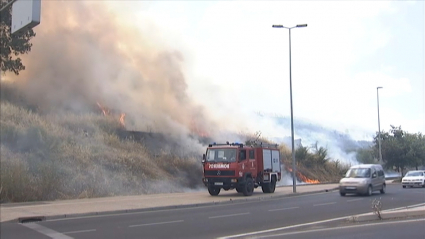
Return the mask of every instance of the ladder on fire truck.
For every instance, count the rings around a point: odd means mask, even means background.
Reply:
[[[259,147],[274,148],[278,148],[278,144],[272,144],[261,142],[259,142],[255,140],[256,141],[247,141],[247,146],[255,147]]]

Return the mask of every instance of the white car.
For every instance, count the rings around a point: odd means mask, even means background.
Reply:
[[[403,188],[410,187],[418,186],[425,187],[425,170],[418,170],[414,171],[408,171],[406,175],[402,178],[402,184]]]

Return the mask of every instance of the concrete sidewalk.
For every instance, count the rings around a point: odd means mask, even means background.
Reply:
[[[262,193],[261,188],[257,188],[252,196],[246,197],[238,193],[234,190],[230,191],[223,191],[217,196],[210,196],[206,189],[198,192],[182,193],[153,194],[149,195],[124,196],[84,199],[37,202],[25,203],[9,203],[0,205],[1,211],[1,222],[14,221],[19,221],[23,218],[38,218],[42,219],[61,218],[83,215],[93,215],[113,213],[123,213],[133,211],[140,211],[156,209],[161,209],[208,205],[220,203],[231,203],[235,201],[241,201],[260,200],[268,198],[274,198],[299,195],[312,193],[327,192],[337,189],[338,184],[317,184],[313,185],[297,185],[296,189],[297,193],[292,193],[292,186],[287,186],[277,187],[275,193],[271,194],[266,194]]]

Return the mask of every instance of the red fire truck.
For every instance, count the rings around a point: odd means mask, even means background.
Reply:
[[[260,143],[249,143],[247,146],[240,143],[231,143],[227,142],[224,144],[213,143],[208,146],[205,154],[203,154],[203,182],[211,196],[215,196],[219,194],[222,189],[226,191],[232,189],[236,189],[236,191],[246,196],[252,195],[255,187],[261,186],[263,193],[274,193],[276,187],[276,183],[281,180],[281,168],[280,153],[277,144],[272,145]]]

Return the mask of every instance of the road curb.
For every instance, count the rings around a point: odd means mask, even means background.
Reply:
[[[330,192],[334,191],[338,189],[336,186],[335,188],[325,189],[306,192],[277,195],[270,195],[258,197],[236,198],[238,199],[231,198],[227,201],[223,201],[200,203],[177,205],[162,206],[133,209],[115,210],[95,212],[82,213],[78,213],[62,214],[46,216],[47,215],[38,215],[21,217],[14,219],[1,222],[4,223],[21,223],[27,221],[42,221],[62,219],[67,219],[83,217],[94,216],[98,216],[103,215],[103,216],[119,214],[130,213],[138,213],[151,212],[165,210],[178,209],[193,208],[210,206],[219,205],[228,205],[234,203],[252,202],[265,200],[270,199],[276,199],[288,197],[308,195],[313,194]]]
[[[425,217],[425,208],[422,208],[418,209],[401,210],[393,211],[385,211],[381,212],[381,219],[379,219],[378,215],[373,213],[362,214],[348,217],[346,221],[353,222],[363,222],[381,220],[395,219],[400,218],[413,217],[417,217],[421,216]]]

